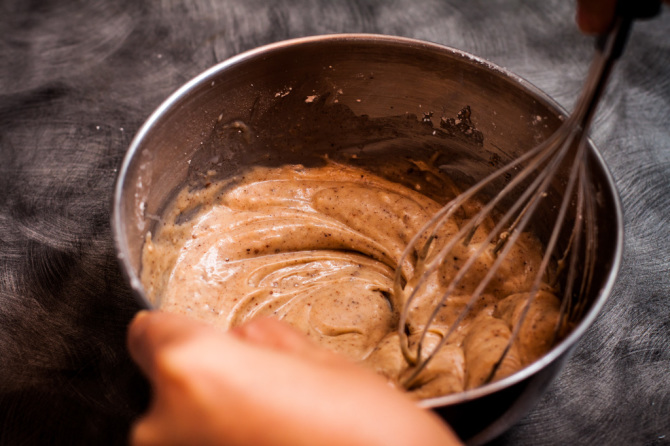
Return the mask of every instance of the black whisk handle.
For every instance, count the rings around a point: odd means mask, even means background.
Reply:
[[[616,16],[610,32],[605,33],[598,37],[596,41],[596,47],[602,54],[609,43],[613,45],[610,55],[610,60],[616,60],[621,56],[634,20],[652,18],[660,13],[661,4],[661,0],[619,0],[617,3]]]
[[[648,19],[654,17],[660,13],[661,5],[661,0],[619,0],[617,3],[617,15],[622,17],[634,19]]]

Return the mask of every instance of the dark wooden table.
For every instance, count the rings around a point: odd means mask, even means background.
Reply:
[[[401,35],[444,44],[482,56],[528,79],[570,110],[582,85],[592,52],[593,40],[579,34],[573,22],[574,3],[557,0],[534,2],[507,0],[453,1],[440,0],[354,1],[283,0],[99,1],[42,1],[4,0],[0,5],[0,444],[124,444],[130,421],[146,406],[149,389],[126,355],[124,344],[125,327],[137,307],[124,283],[116,262],[109,222],[111,196],[117,169],[134,133],[155,107],[180,85],[212,65],[245,50],[288,38],[327,33],[359,32]],[[637,25],[597,116],[592,134],[616,180],[625,210],[625,252],[621,273],[610,300],[566,367],[534,411],[499,440],[497,444],[670,444],[670,10],[654,21]]]

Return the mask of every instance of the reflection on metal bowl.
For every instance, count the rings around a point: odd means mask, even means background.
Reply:
[[[470,183],[546,139],[561,124],[562,110],[543,93],[517,76],[471,55],[442,46],[409,39],[372,35],[332,35],[281,42],[239,55],[208,70],[179,89],[154,112],[133,140],[119,175],[114,198],[113,227],[120,262],[134,292],[143,305],[150,307],[139,279],[141,252],[145,236],[176,192],[183,187],[229,176],[248,166],[289,163],[316,164],[323,156],[355,162],[393,179],[401,169],[392,160],[403,160],[407,155],[430,158],[461,183]],[[598,220],[609,223],[598,227],[597,267],[586,310],[576,327],[540,360],[506,378],[466,392],[420,401],[421,406],[434,409],[468,442],[475,445],[490,440],[516,422],[531,407],[558,372],[610,293],[618,269],[622,247],[622,215],[613,182],[597,150],[591,145],[589,155],[592,183],[596,192]],[[545,203],[545,210],[556,204],[565,178],[559,177],[553,186],[557,193]],[[541,238],[548,229],[541,224],[533,228]]]

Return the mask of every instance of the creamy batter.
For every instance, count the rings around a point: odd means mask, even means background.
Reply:
[[[227,329],[256,317],[271,316],[284,320],[317,342],[373,369],[395,384],[408,374],[408,366],[400,350],[397,327],[401,303],[393,295],[394,270],[407,242],[442,205],[413,189],[354,167],[329,162],[323,167],[306,168],[299,165],[254,169],[241,176],[197,190],[182,190],[153,237],[149,233],[143,250],[142,281],[150,300],[165,311],[186,314]],[[541,259],[542,246],[531,234],[523,234],[493,281],[471,311],[410,390],[417,399],[463,391],[483,384],[503,351],[518,320]],[[559,312],[559,300],[545,287],[533,301],[519,336],[494,377],[499,380],[535,360],[549,350]],[[434,280],[412,305],[408,321],[409,343],[416,342],[432,308],[437,294],[462,263],[468,252],[477,249],[491,221],[485,222],[467,247],[460,244]],[[444,304],[428,336],[426,349],[435,344],[454,322],[495,257],[489,248],[452,297]],[[449,221],[440,236],[445,240],[467,220],[477,206],[471,205]],[[409,279],[414,266],[410,260],[401,270]],[[445,177],[445,185],[455,191],[454,185]]]

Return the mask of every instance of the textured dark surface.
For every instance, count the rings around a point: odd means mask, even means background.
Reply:
[[[184,82],[214,64],[247,49],[288,38],[325,33],[362,32],[408,36],[445,44],[482,56],[528,79],[568,109],[573,105],[586,73],[593,42],[575,30],[573,3],[557,0],[532,3],[508,0],[454,1],[435,0],[413,1],[219,0],[149,1],[49,1],[3,0],[0,4],[0,444],[124,444],[129,423],[147,403],[147,387],[127,357],[124,346],[125,327],[137,307],[121,277],[116,261],[110,232],[109,211],[116,170],[133,135],[154,108]],[[532,413],[495,443],[500,444],[670,444],[670,109],[670,10],[660,18],[637,26],[596,119],[592,135],[612,171],[623,200],[626,230],[624,262],[613,295],[561,375]]]

